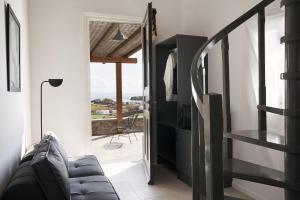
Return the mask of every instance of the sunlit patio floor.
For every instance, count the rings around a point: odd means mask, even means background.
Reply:
[[[131,134],[131,144],[129,138],[127,135],[114,136],[113,140],[111,142],[112,136],[100,138],[101,137],[93,137],[92,148],[93,154],[96,155],[102,165],[104,164],[108,164],[124,162],[131,162],[138,161],[142,159],[142,144],[143,134],[144,133],[140,132],[139,133]],[[116,147],[121,147],[119,148],[113,149]]]

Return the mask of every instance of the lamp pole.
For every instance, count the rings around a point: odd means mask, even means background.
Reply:
[[[53,87],[58,87],[63,83],[63,79],[48,79],[47,81],[43,81],[40,86],[40,127],[41,131],[40,129],[41,140],[42,140],[43,134],[43,87],[44,83],[48,83]]]
[[[43,87],[44,83],[50,82],[48,81],[43,81],[40,86],[40,131],[41,139],[42,141],[43,131]]]

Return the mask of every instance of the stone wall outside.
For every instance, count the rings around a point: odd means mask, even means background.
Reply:
[[[116,130],[117,124],[117,123],[116,119],[94,119],[96,120],[92,120],[92,136],[110,135],[117,134],[117,128]],[[137,119],[133,128],[134,132],[143,132],[143,118],[141,117]],[[126,122],[127,118],[124,118],[120,126],[124,126],[125,122]]]

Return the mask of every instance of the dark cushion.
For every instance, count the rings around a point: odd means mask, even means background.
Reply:
[[[70,159],[69,162],[68,172],[70,178],[77,177],[87,176],[100,175],[104,175],[104,173],[96,157],[92,155],[88,155],[82,157]]]
[[[36,173],[37,177],[42,189],[46,195],[49,200],[69,200],[70,196],[68,178],[68,172],[63,159],[61,155],[55,147],[51,140],[43,139],[40,144],[39,148],[36,154],[31,162],[32,167]]]
[[[86,176],[88,177],[71,178],[69,179],[70,185],[71,200],[119,200],[119,198],[117,194],[109,180],[104,176]]]
[[[51,140],[61,155],[64,161],[66,166],[68,167],[68,157],[66,152],[63,146],[59,140],[59,139],[54,133],[49,131],[45,134],[44,138],[47,139]]]
[[[5,191],[4,192],[1,200],[22,200],[26,199],[39,200],[47,200],[47,199],[42,190],[40,187],[39,183],[37,182],[35,174],[30,164],[30,161],[26,161],[28,162],[23,162],[17,169],[15,173],[11,179]]]
[[[32,145],[31,145],[23,156],[20,162],[21,165],[23,162],[31,161],[33,158],[35,154],[36,153],[39,146],[39,144],[34,144]]]

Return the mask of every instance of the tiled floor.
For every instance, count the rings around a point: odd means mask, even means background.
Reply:
[[[108,176],[122,200],[167,200],[171,199],[176,200],[191,200],[191,188],[186,185],[182,182],[177,179],[174,172],[170,171],[163,167],[158,168],[156,171],[158,175],[154,185],[148,185],[144,174],[143,167],[141,161],[137,162],[129,162],[110,164],[103,165],[103,168],[107,176]]]
[[[93,151],[100,161],[106,175],[111,181],[117,192],[122,200],[192,200],[192,189],[177,178],[176,172],[164,166],[156,166],[155,171],[155,181],[153,185],[148,185],[145,177],[143,165],[141,160],[142,156],[142,133],[137,133],[138,140],[132,137],[132,145],[127,138],[121,136],[119,140],[116,138],[113,142],[118,142],[123,144],[121,148],[113,150],[109,150],[105,147],[109,142],[111,138],[105,138],[93,141]],[[225,195],[234,196],[242,198],[249,199],[233,188],[225,189]]]
[[[192,200],[192,188],[188,186],[182,182],[178,179],[175,172],[163,166],[156,167],[156,177],[153,185],[148,185],[143,171],[142,160],[137,162],[128,162],[109,164],[104,164],[103,168],[106,174],[111,181],[115,188],[121,199],[122,200]],[[225,188],[225,194],[229,196],[233,196],[246,199],[250,199],[233,188]]]

